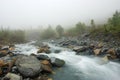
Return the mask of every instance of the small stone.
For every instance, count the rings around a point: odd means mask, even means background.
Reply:
[[[94,50],[93,50],[95,54],[95,55],[99,55],[101,51],[101,49],[96,49]]]
[[[58,58],[53,57],[49,60],[51,60],[51,64],[56,67],[60,67],[64,66],[65,62],[65,61]]]

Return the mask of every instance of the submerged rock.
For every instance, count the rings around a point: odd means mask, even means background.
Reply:
[[[60,53],[62,51],[60,50],[55,50],[54,53]]]
[[[49,60],[51,60],[51,64],[56,67],[60,67],[64,66],[65,62],[65,61],[58,58],[53,57]]]
[[[19,72],[25,77],[33,77],[39,75],[39,72],[40,74],[42,67],[41,69],[41,65],[39,61],[36,57],[32,56],[22,56],[18,58],[16,62],[16,66],[17,66]]]

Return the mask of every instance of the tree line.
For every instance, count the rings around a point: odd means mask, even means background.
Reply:
[[[46,28],[41,30],[41,29],[27,31],[29,30],[26,31],[24,30],[10,30],[9,28],[7,29],[3,29],[1,26],[0,33],[0,43],[10,42],[11,43],[15,42],[19,43],[21,42],[25,42],[27,38],[25,38],[29,36],[30,39],[49,39],[56,38],[67,37],[72,36],[70,37],[79,36],[85,33],[101,33],[99,32],[106,33],[112,33],[112,34],[116,33],[120,34],[120,12],[116,11],[113,15],[113,16],[109,18],[107,22],[105,24],[97,25],[94,20],[93,18],[90,22],[92,24],[88,26],[83,22],[79,22],[74,26],[67,29],[64,29],[61,25],[57,25],[56,28],[54,28],[50,25]]]
[[[57,25],[56,28],[57,29],[54,29],[50,26],[46,29],[42,31],[41,36],[39,36],[43,39],[54,38],[58,38],[66,36],[79,36],[85,33],[98,33],[100,32],[107,33],[105,32],[110,33],[115,33],[113,32],[118,33],[120,33],[120,12],[116,11],[111,18],[108,19],[108,20],[105,24],[101,24],[97,25],[94,20],[95,19],[91,19],[90,24],[92,25],[88,26],[84,23],[83,22],[79,22],[73,27],[66,29],[64,29],[61,25]]]

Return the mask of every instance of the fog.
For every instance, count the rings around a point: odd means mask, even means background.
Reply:
[[[120,9],[120,0],[0,0],[0,25],[2,25],[4,27],[8,27],[8,26],[13,29],[19,28],[24,29],[33,27],[31,28],[40,27],[45,27],[49,25],[53,26],[54,27],[59,24],[60,24],[64,27],[69,27],[75,25],[78,21],[84,22],[87,24],[89,24],[91,19],[94,19],[96,23],[100,23],[105,22],[108,18],[109,17],[117,10],[119,11]]]

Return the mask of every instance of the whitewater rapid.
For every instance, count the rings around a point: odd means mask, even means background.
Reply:
[[[52,50],[58,49],[63,50],[59,53],[53,53],[53,52],[49,54],[41,53],[42,54],[48,55],[50,57],[54,57],[59,58],[65,60],[66,64],[65,66],[55,71],[55,74],[52,76],[54,80],[120,80],[120,65],[119,63],[111,62],[110,62],[103,64],[98,63],[102,61],[100,58],[84,56],[76,55],[75,52],[71,51],[71,50],[59,47],[49,44],[49,46],[51,47],[51,51]],[[17,44],[16,47],[16,51],[19,51],[19,53],[24,54],[30,55],[32,53],[38,54],[37,53],[38,48],[31,44],[34,42],[30,42],[32,43],[21,44]]]

